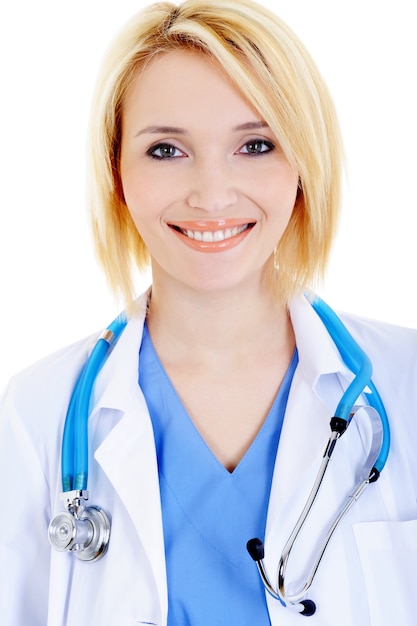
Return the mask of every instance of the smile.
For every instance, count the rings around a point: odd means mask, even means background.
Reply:
[[[251,226],[248,224],[244,224],[244,225],[232,228],[228,228],[223,230],[207,231],[201,231],[197,230],[195,231],[187,229],[186,230],[180,229],[183,235],[185,235],[191,239],[198,241],[209,242],[214,242],[223,241],[231,238],[239,234]]]
[[[255,224],[255,222],[244,221],[233,219],[228,220],[209,221],[185,222],[171,223],[167,225],[186,243],[193,248],[200,251],[209,252],[223,251],[235,246],[248,234]]]

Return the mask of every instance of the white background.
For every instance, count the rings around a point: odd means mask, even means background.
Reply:
[[[84,184],[84,147],[91,90],[102,53],[117,30],[145,2],[129,0],[74,0],[65,3],[54,0],[18,0],[0,4],[0,72],[1,185],[0,236],[1,325],[0,378],[1,388],[11,374],[40,357],[108,324],[118,311],[91,252],[90,236],[85,215]],[[336,103],[345,140],[348,166],[348,182],[345,194],[342,223],[325,284],[320,292],[332,306],[399,324],[417,327],[417,298],[415,292],[415,271],[417,264],[416,222],[417,118],[416,62],[417,54],[416,21],[413,0],[274,0],[264,3],[281,15],[306,43],[327,80]]]

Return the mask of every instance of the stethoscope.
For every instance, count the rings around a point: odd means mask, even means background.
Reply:
[[[277,570],[277,582],[275,587],[270,581],[264,565],[264,547],[262,541],[256,538],[249,540],[247,546],[250,555],[256,562],[263,583],[268,592],[283,605],[305,616],[314,615],[317,606],[307,595],[329,542],[338,525],[365,490],[367,486],[377,480],[387,460],[390,444],[390,436],[388,418],[381,398],[371,379],[372,371],[371,362],[337,315],[326,303],[314,294],[306,294],[312,306],[324,324],[348,369],[353,373],[354,378],[345,391],[330,422],[331,432],[316,479],[304,508],[281,554]],[[66,510],[53,518],[49,526],[49,539],[53,547],[59,551],[71,551],[79,560],[92,562],[102,558],[107,550],[110,537],[110,518],[100,506],[88,505],[89,495],[87,490],[88,468],[88,420],[92,391],[96,378],[110,351],[122,333],[127,323],[127,317],[122,312],[99,337],[75,384],[67,412],[62,443],[62,497]],[[352,493],[338,511],[328,529],[304,584],[297,591],[288,593],[285,579],[287,567],[291,552],[317,498],[326,472],[337,443],[352,421],[361,412],[365,412],[370,421],[372,432],[372,441],[360,478]],[[365,396],[368,406],[354,407],[361,394]]]

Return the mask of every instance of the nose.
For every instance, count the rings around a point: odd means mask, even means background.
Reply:
[[[190,173],[190,179],[189,190],[187,200],[188,204],[191,208],[200,209],[207,212],[212,212],[216,213],[221,212],[235,204],[238,198],[238,190],[236,177],[233,173],[232,168],[222,159],[218,160],[214,158],[206,158],[196,162]]]

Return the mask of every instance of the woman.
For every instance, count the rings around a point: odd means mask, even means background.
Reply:
[[[221,2],[188,0],[179,6],[156,3],[134,18],[120,34],[106,56],[96,89],[91,126],[91,212],[96,248],[112,288],[125,298],[129,321],[94,383],[89,416],[89,488],[92,505],[99,503],[111,521],[110,547],[90,563],[50,548],[47,529],[51,518],[64,509],[61,501],[60,448],[70,394],[97,338],[84,340],[48,358],[13,379],[4,395],[1,413],[1,464],[18,497],[1,521],[2,603],[1,623],[16,626],[26,622],[43,626],[92,624],[225,625],[300,624],[299,601],[292,610],[266,592],[245,547],[251,537],[265,539],[265,566],[273,576],[284,546],[309,495],[329,434],[329,420],[352,377],[322,322],[303,294],[324,271],[335,230],[340,199],[341,146],[335,113],[324,83],[304,47],[277,17],[248,0]],[[374,363],[374,378],[390,417],[393,446],[385,468],[337,529],[306,598],[310,624],[382,626],[396,620],[405,626],[414,620],[412,593],[417,572],[416,429],[410,428],[414,408],[417,335],[412,331],[346,316],[345,323]],[[369,421],[357,415],[337,447],[317,505],[288,563],[286,592],[290,595],[303,586],[324,529],[357,482],[372,442]],[[135,300],[134,276],[150,261],[152,269],[152,290]],[[49,534],[59,544],[65,529],[57,524]]]

